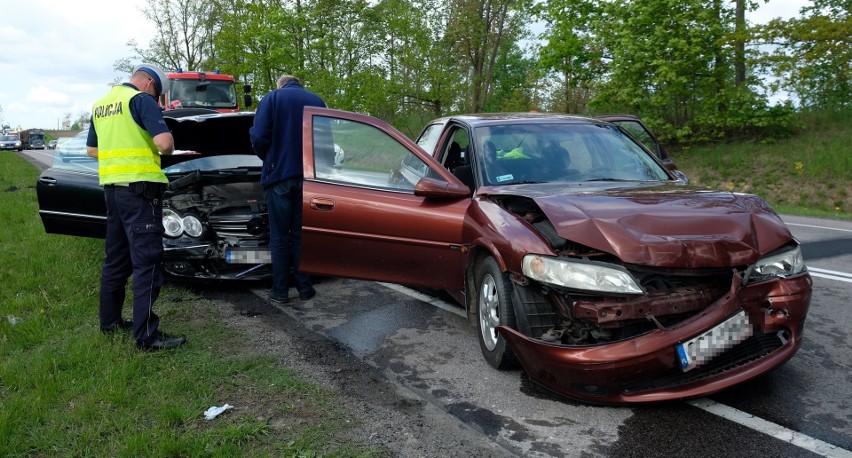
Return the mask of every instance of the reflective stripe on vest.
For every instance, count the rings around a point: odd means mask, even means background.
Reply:
[[[134,121],[130,112],[130,99],[141,92],[127,86],[116,86],[93,106],[92,117],[98,137],[99,185],[143,181],[169,183],[161,169],[158,151],[150,135]]]

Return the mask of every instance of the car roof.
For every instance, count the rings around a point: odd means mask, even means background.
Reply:
[[[596,119],[582,116],[553,113],[529,112],[521,112],[517,113],[489,113],[463,114],[450,116],[437,119],[432,123],[446,123],[452,121],[461,122],[474,127],[481,126],[499,124],[504,124],[508,122],[521,124],[530,123],[569,123],[592,124],[601,124],[606,122]]]

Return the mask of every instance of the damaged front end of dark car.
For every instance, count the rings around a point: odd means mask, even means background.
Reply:
[[[488,363],[499,370],[521,365],[534,386],[544,391],[597,404],[623,404],[673,400],[709,395],[778,368],[801,347],[802,329],[811,299],[812,284],[799,245],[778,215],[758,196],[693,187],[640,119],[630,115],[612,115],[597,119],[550,113],[484,113],[438,118],[425,127],[417,142],[473,191],[465,217],[466,287],[462,298],[472,323],[477,327],[481,352]]]
[[[163,198],[164,252],[163,266],[166,272],[174,276],[204,279],[264,279],[271,274],[270,259],[268,250],[269,236],[267,207],[260,184],[261,162],[257,157],[246,155],[223,155],[196,159],[164,169],[171,182]]]
[[[801,345],[801,330],[810,301],[811,283],[798,245],[779,218],[758,197],[663,187],[620,189],[611,187],[577,195],[543,194],[541,189],[526,196],[494,194],[490,197],[498,206],[521,219],[543,237],[553,250],[549,254],[523,254],[520,271],[509,276],[513,284],[514,326],[496,327],[533,382],[545,390],[595,403],[626,403],[668,400],[710,394],[773,369],[791,357]]]
[[[269,238],[267,210],[260,182],[262,162],[254,154],[248,133],[253,121],[253,113],[208,113],[195,110],[173,110],[164,118],[175,139],[176,150],[174,154],[160,157],[162,168],[170,183],[162,199],[164,234],[164,270],[169,275],[191,279],[214,280],[244,280],[268,278],[271,274],[268,246]],[[40,215],[47,232],[101,238],[105,236],[106,212],[102,188],[98,183],[98,161],[85,155],[70,160],[58,150],[52,167],[41,174],[37,187]]]

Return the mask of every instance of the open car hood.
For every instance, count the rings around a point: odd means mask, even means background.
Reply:
[[[512,194],[532,198],[550,221],[561,237],[612,254],[627,263],[660,267],[687,268],[743,266],[756,262],[759,258],[792,240],[792,235],[777,214],[759,197],[753,195],[708,191],[671,184],[642,187],[599,188],[570,193],[548,193],[545,189],[535,190],[535,186],[519,187]]]
[[[221,113],[182,117],[178,118],[164,116],[165,122],[171,131],[174,138],[176,151],[181,152],[189,151],[196,152],[205,157],[212,156],[239,154],[254,155],[249,135],[249,130],[253,124],[254,113]],[[198,158],[198,155],[180,154],[161,157],[161,166],[165,168],[178,163]]]

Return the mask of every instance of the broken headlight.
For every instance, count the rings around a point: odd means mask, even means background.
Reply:
[[[523,274],[532,279],[545,283],[578,290],[602,293],[631,294],[641,294],[645,292],[628,271],[610,264],[590,261],[569,260],[539,255],[530,254],[524,257],[522,267]]]
[[[165,235],[169,237],[178,237],[184,233],[191,237],[200,237],[203,232],[203,225],[199,219],[193,215],[189,215],[182,217],[177,213],[169,209],[163,209],[163,224],[165,231]]]
[[[746,270],[743,283],[746,284],[758,282],[774,278],[782,278],[800,273],[805,270],[805,265],[799,244],[792,248],[786,248],[782,251],[765,256]]]

